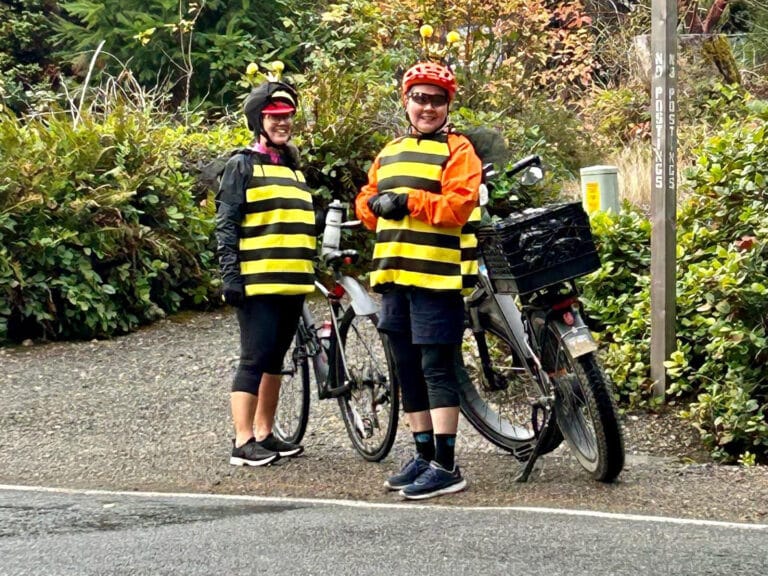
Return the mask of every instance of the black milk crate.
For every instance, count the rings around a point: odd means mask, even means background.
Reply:
[[[592,236],[588,218],[580,202],[569,202],[532,209],[513,214],[500,221],[481,227],[477,232],[479,248],[484,258],[490,280],[496,293],[525,294],[590,273],[600,268],[600,261]]]

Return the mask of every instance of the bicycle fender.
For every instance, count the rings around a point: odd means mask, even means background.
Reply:
[[[338,281],[349,295],[351,300],[352,306],[355,312],[359,316],[368,316],[379,312],[379,307],[363,287],[353,278],[346,276],[342,276]]]
[[[557,318],[550,321],[550,326],[558,335],[559,339],[568,351],[572,358],[577,358],[586,354],[597,351],[598,347],[589,329],[578,314],[573,314],[573,323],[570,325],[560,318]]]

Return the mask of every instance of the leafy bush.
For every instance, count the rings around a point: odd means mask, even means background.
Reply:
[[[20,1],[0,3],[0,100],[18,114],[25,112],[31,104],[56,98],[53,92],[58,86],[59,65],[51,55],[53,50],[52,39],[53,29],[47,14],[54,13],[57,9],[55,0],[20,0]]]
[[[717,458],[732,462],[749,453],[759,462],[768,462],[768,375],[763,368],[768,358],[768,227],[764,220],[768,197],[768,107],[765,103],[744,101],[743,109],[750,111],[740,118],[726,118],[719,133],[702,145],[697,166],[687,172],[690,193],[678,214],[677,348],[665,364],[670,378],[669,395],[688,404],[683,413],[699,430]],[[590,311],[605,325],[606,363],[620,395],[632,405],[647,405],[651,402],[648,354],[650,333],[648,223],[624,212],[619,219],[596,218],[593,225],[605,267],[585,281],[585,297]]]
[[[606,371],[616,384],[616,388],[621,398],[632,406],[641,405],[647,402],[650,386],[648,358],[650,349],[648,319],[650,315],[649,283],[651,226],[646,216],[627,203],[620,214],[600,213],[593,215],[591,224],[602,263],[601,269],[586,278],[583,284],[583,299],[590,318],[596,326],[604,329],[601,338],[606,349]]]
[[[647,140],[650,117],[647,92],[643,86],[625,86],[617,89],[596,89],[589,107],[584,114],[594,126],[599,136],[607,141],[614,147],[620,147],[633,140],[642,138]]]
[[[699,392],[686,416],[695,421],[705,439],[721,457],[734,460],[745,451],[755,452],[760,461],[768,461],[768,376],[764,369],[768,354],[768,226],[764,219],[768,203],[768,104],[745,100],[749,112],[743,119],[726,119],[720,133],[703,145],[697,166],[686,174],[694,190],[692,199],[680,216],[680,227],[688,232],[679,239],[682,265],[679,318],[684,330],[680,338],[679,355],[670,359],[670,372],[680,377],[672,382],[671,391],[678,394]]]
[[[60,0],[62,16],[54,19],[61,57],[72,62],[75,67],[84,70],[92,52],[104,40],[104,56],[109,54],[112,58],[101,58],[99,68],[115,77],[124,66],[130,68],[145,88],[163,84],[173,95],[173,104],[177,106],[187,101],[194,107],[199,105],[224,107],[235,103],[238,90],[236,82],[245,63],[262,59],[266,61],[279,58],[296,65],[293,55],[298,45],[299,35],[294,36],[290,24],[290,15],[315,6],[293,0],[276,0],[254,4],[248,0],[233,2],[214,0],[202,3],[173,0],[109,0],[102,2],[86,0]]]
[[[182,169],[181,157],[207,156],[206,148],[187,138],[185,130],[154,124],[149,117],[133,109],[117,108],[100,122],[85,116],[77,126],[61,115],[27,120],[24,124],[5,112],[0,123],[0,240],[0,340],[19,340],[30,337],[59,338],[107,337],[124,332],[181,308],[207,306],[216,284],[212,239],[212,201],[195,202],[193,177]]]
[[[591,19],[585,15],[582,0],[482,0],[469,3],[416,0],[402,0],[383,9],[393,22],[408,23],[414,32],[421,22],[436,25],[438,34],[444,34],[453,29],[461,31],[464,38],[456,60],[457,75],[463,90],[463,104],[475,109],[507,109],[513,113],[532,95],[541,95],[546,99],[574,101],[590,83],[593,70],[593,35],[590,29]]]

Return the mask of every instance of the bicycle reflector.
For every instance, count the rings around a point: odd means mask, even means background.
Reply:
[[[345,294],[346,292],[344,288],[341,284],[335,284],[333,288],[330,290],[330,294],[335,298],[338,299],[342,298]]]

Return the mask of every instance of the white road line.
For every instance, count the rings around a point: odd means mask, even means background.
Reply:
[[[407,509],[425,508],[424,504],[402,503],[372,503],[363,501],[303,498],[195,493],[150,492],[60,488],[54,487],[0,484],[0,491],[16,491],[101,496],[126,496],[144,498],[213,499],[271,503],[288,503],[312,505],[331,505],[360,508]],[[452,506],[429,504],[428,509],[438,508],[443,510],[484,511],[514,511],[530,513],[589,517],[646,522],[704,526],[750,530],[768,530],[768,525],[696,519],[616,513],[582,510],[518,506]]]

